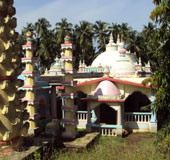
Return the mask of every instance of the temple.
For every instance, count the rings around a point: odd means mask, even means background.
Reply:
[[[111,33],[109,42],[106,46],[106,51],[98,55],[94,60],[90,66],[86,66],[84,61],[80,62],[78,71],[74,69],[74,61],[73,50],[74,46],[69,35],[65,37],[64,42],[61,46],[62,51],[60,59],[56,57],[55,61],[51,66],[50,70],[46,70],[44,74],[40,75],[36,64],[38,59],[33,54],[34,47],[32,43],[32,34],[30,31],[26,33],[27,41],[22,47],[25,52],[25,57],[19,58],[19,46],[15,43],[19,33],[15,32],[16,25],[15,10],[13,6],[13,0],[3,0],[0,4],[0,94],[0,150],[2,151],[12,147],[15,149],[22,145],[22,136],[28,135],[33,136],[45,131],[47,135],[60,136],[63,138],[75,139],[78,135],[77,128],[84,128],[88,132],[98,132],[104,136],[121,136],[127,132],[157,132],[157,123],[156,114],[153,109],[152,103],[155,99],[154,92],[149,85],[144,86],[142,82],[144,79],[151,76],[151,71],[150,64],[143,66],[140,57],[138,61],[135,53],[130,53],[125,49],[125,45],[122,38],[119,38],[115,44]],[[21,67],[21,63],[25,64],[25,69],[22,73]]]
[[[77,128],[85,128],[89,132],[97,131],[104,135],[122,135],[125,131],[150,132],[155,132],[157,129],[156,115],[149,110],[143,111],[141,108],[151,104],[154,99],[154,95],[149,86],[142,85],[142,81],[147,77],[151,76],[150,63],[142,67],[141,59],[137,60],[135,53],[128,52],[125,48],[124,42],[118,38],[117,43],[114,43],[112,35],[110,35],[110,40],[106,47],[106,51],[97,56],[90,66],[87,67],[84,62],[80,62],[78,71],[74,71],[73,78],[70,73],[69,83],[63,82],[68,76],[65,70],[72,70],[72,64],[66,66],[64,61],[68,62],[71,60],[69,56],[65,56],[65,60],[56,58],[55,63],[51,66],[50,70],[45,72],[46,73],[40,77],[46,81],[55,81],[52,77],[56,78],[56,99],[61,100],[63,104],[60,106],[52,106],[57,108],[57,110],[63,110],[62,118],[64,123],[65,118],[65,114],[69,111],[75,112],[76,109],[77,120],[70,117],[70,119],[67,119],[67,124],[74,124],[78,121]],[[74,105],[73,104],[69,107],[60,107],[68,102],[60,93],[67,94],[68,86],[72,84],[73,88],[68,90],[73,91]],[[62,45],[68,49],[72,47],[66,44]]]

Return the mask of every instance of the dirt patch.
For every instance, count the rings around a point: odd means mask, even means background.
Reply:
[[[125,138],[127,139],[125,140],[128,145],[137,145],[142,139],[146,138],[150,138],[152,137],[147,134],[138,133],[136,134],[131,134]]]
[[[134,134],[129,134],[125,139],[124,137],[125,142],[123,146],[120,147],[118,152],[121,150],[122,153],[126,154],[128,152],[134,152],[137,150],[135,149],[142,150],[141,145],[142,147],[141,142],[146,141],[148,140],[146,139],[152,139],[153,137],[152,135],[145,133],[135,133],[137,134],[132,133]]]

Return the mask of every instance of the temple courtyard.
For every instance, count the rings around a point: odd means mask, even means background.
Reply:
[[[4,160],[9,159],[7,160],[12,159],[12,160],[17,159],[17,160],[22,159],[26,160],[24,159],[34,160],[32,159],[41,160],[39,159],[48,160],[56,160],[54,159],[61,160],[96,160],[94,159],[103,160],[169,160],[169,159],[168,155],[165,155],[157,151],[154,143],[156,139],[156,134],[152,133],[138,133],[134,134],[130,134],[123,138],[122,137],[102,136],[98,137],[88,148],[84,149],[76,148],[72,147],[70,148],[66,147],[65,143],[69,144],[71,142],[57,141],[53,144],[54,143],[48,143],[50,144],[45,143],[49,140],[44,140],[44,144],[39,144],[37,143],[29,148],[29,147],[24,151],[9,155],[1,156],[0,159]],[[32,152],[31,156],[26,156],[26,155],[29,151],[34,150],[34,152]],[[40,147],[44,145],[44,147]],[[37,150],[39,147],[39,151]],[[25,158],[24,156],[25,153]]]

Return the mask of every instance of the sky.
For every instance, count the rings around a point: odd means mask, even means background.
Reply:
[[[45,17],[50,23],[54,28],[56,22],[60,22],[61,18],[66,18],[69,23],[75,24],[79,24],[80,21],[85,20],[94,23],[99,20],[109,23],[117,23],[119,24],[124,23],[128,23],[132,28],[136,30],[141,31],[143,27],[143,25],[147,25],[149,21],[151,21],[149,17],[150,13],[153,9],[155,7],[151,0],[14,0],[14,6],[17,12],[15,16],[17,19],[17,26],[16,30],[19,32],[28,23],[32,23],[36,22],[40,18]]]

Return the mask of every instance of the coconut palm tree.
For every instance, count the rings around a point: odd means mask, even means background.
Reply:
[[[136,52],[138,57],[139,57],[139,56],[141,52],[140,44],[142,39],[139,33],[135,30],[134,30],[130,32],[129,33],[127,41],[127,48],[126,46],[127,50],[130,50],[132,54],[133,53]]]
[[[85,60],[86,65],[90,65],[92,61],[94,56],[95,50],[93,46],[93,34],[94,36],[93,29],[93,24],[90,23],[86,21],[82,21],[81,20],[80,25],[75,25],[76,42],[76,44],[79,48],[80,52],[79,54],[79,58],[81,61]]]
[[[118,35],[120,32],[120,25],[116,23],[112,23],[110,27],[109,25],[109,34],[111,34],[112,33],[114,41],[116,44]]]
[[[48,31],[51,26],[49,22],[49,21],[44,18],[42,18],[38,19],[38,21],[34,24],[34,28],[36,32],[38,37],[43,38],[41,37],[46,37],[48,35]]]
[[[108,26],[109,24],[105,22],[100,21],[96,21],[95,25],[94,26],[94,36],[96,43],[97,41],[98,46],[98,50],[97,52],[98,54],[105,51],[106,47],[105,49],[105,46],[107,42],[109,37],[108,34]]]
[[[66,18],[62,18],[61,21],[62,22],[57,22],[55,26],[55,29],[54,30],[56,35],[57,41],[57,42],[59,45],[64,42],[64,37],[67,35],[71,35],[72,31],[72,24],[67,22],[67,19]]]
[[[37,64],[40,71],[41,72],[45,71],[46,68],[50,68],[51,63],[53,63],[55,58],[57,54],[60,54],[57,51],[58,48],[55,37],[53,30],[50,30],[51,25],[50,24],[45,18],[41,18],[34,24],[35,34],[35,51],[36,55],[39,59],[39,64]]]
[[[132,28],[128,26],[128,23],[122,23],[120,26],[120,30],[119,35],[120,33],[120,39],[121,37],[126,43],[128,36],[129,32],[132,31]],[[123,36],[124,37],[122,37],[122,36]]]

